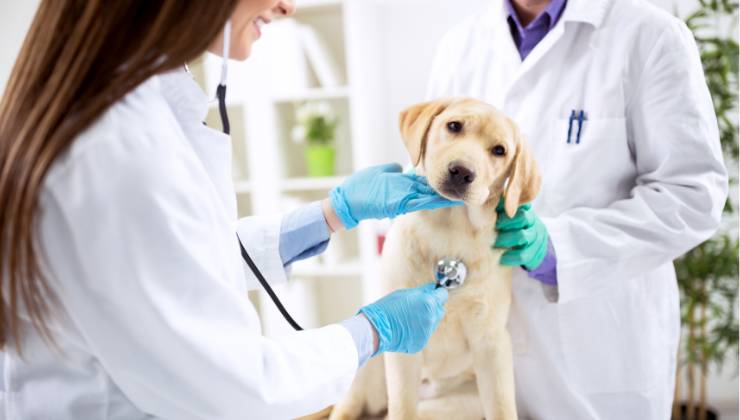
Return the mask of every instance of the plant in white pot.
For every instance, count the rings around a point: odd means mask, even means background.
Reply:
[[[332,107],[327,101],[305,102],[296,108],[296,124],[293,129],[292,136],[294,141],[306,144],[305,157],[308,175],[316,177],[335,175],[335,149],[334,142],[338,120]]]

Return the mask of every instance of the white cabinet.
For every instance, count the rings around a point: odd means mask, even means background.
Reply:
[[[255,44],[250,59],[243,63],[230,61],[227,97],[234,149],[234,180],[240,216],[284,212],[306,203],[328,197],[328,191],[356,170],[384,161],[382,139],[386,136],[383,85],[380,69],[380,44],[375,41],[380,27],[380,3],[372,1],[298,0],[298,13],[291,18],[283,18],[263,27],[263,37]],[[362,304],[377,297],[377,234],[380,224],[365,221],[359,228],[333,235],[329,248],[323,255],[293,264],[290,283],[273,288],[299,324],[309,328],[328,324],[354,315]],[[291,140],[291,131],[295,121],[295,105],[314,100],[327,100],[340,118],[336,138],[336,175],[328,177],[308,177],[304,161],[304,146]],[[321,84],[328,79],[307,62],[301,24],[311,28],[332,71],[335,83]],[[260,311],[264,330],[267,336],[290,330],[264,291],[252,296]],[[221,58],[208,55],[191,66],[192,72],[208,92],[214,92],[220,75]],[[206,122],[211,126],[221,127],[215,100]]]

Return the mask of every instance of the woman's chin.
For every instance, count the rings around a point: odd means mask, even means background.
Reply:
[[[235,49],[229,53],[229,58],[233,60],[241,61],[245,61],[250,57],[252,50],[252,44],[251,46],[252,41],[249,41],[249,44],[245,45]]]

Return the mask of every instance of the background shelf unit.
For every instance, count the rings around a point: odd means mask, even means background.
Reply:
[[[342,6],[343,0],[297,0],[296,5],[297,9],[295,17],[299,17],[303,15],[315,13],[319,13],[323,12],[327,9],[334,9],[338,8]]]
[[[358,261],[351,261],[351,262],[335,264],[328,266],[322,264],[298,262],[294,264],[291,275],[295,276],[308,277],[317,277],[321,278],[326,277],[339,277],[362,276],[362,268]]]
[[[349,99],[350,94],[350,90],[348,86],[338,86],[336,87],[311,87],[288,94],[283,93],[278,95],[273,98],[274,102],[278,104],[283,103],[291,103],[295,104],[307,101],[326,100]]]
[[[367,42],[375,37],[381,21],[377,2],[330,0],[297,0],[298,12],[291,18],[282,18],[264,27],[262,39],[254,45],[250,59],[245,62],[230,62],[227,101],[232,128],[234,183],[240,216],[283,213],[310,202],[326,198],[330,189],[342,183],[347,176],[362,168],[387,161],[388,156],[377,140],[384,125],[383,112],[378,96],[381,91],[381,78],[373,76],[379,74],[379,48]],[[299,323],[308,328],[329,324],[354,315],[361,305],[378,297],[376,227],[372,221],[352,230],[334,234],[327,249],[322,255],[293,264],[289,283],[275,286],[275,291]],[[295,121],[295,108],[306,102],[320,100],[330,103],[339,120],[335,141],[336,153],[336,175],[327,177],[308,177],[304,161],[305,144],[294,142],[291,134]],[[301,51],[298,24],[310,27],[321,40],[336,66],[337,84],[323,86]],[[272,336],[292,331],[263,291],[254,291],[249,294],[260,312],[264,334]],[[191,71],[209,94],[215,91],[220,73],[221,58],[208,55],[191,66]],[[207,121],[208,126],[221,127],[215,102],[211,107]]]
[[[247,194],[237,194],[236,198],[237,202],[237,212],[239,217],[247,217],[253,214],[253,210],[252,199],[251,195]]]
[[[249,181],[245,180],[235,180],[234,184],[235,192],[238,194],[246,194],[251,192],[251,184]]]
[[[331,177],[306,177],[286,178],[281,181],[280,185],[280,189],[284,192],[321,191],[326,190],[327,191],[341,184],[346,178],[342,176],[333,176]]]

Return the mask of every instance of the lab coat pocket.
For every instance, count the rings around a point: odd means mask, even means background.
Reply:
[[[543,195],[540,199],[547,202],[547,206],[551,212],[557,213],[576,206],[603,207],[614,201],[614,191],[622,191],[633,171],[631,154],[628,144],[626,118],[590,118],[584,121],[579,136],[578,121],[569,124],[569,118],[553,120],[546,155],[541,156],[544,182]],[[567,139],[570,130],[570,143]]]
[[[558,305],[558,313],[561,345],[563,352],[566,374],[571,384],[585,394],[610,393],[644,390],[653,386],[660,377],[661,364],[655,363],[655,358],[659,354],[655,327],[656,317],[646,299],[638,288],[623,284],[600,295],[576,300]]]

